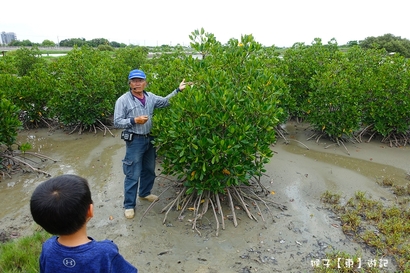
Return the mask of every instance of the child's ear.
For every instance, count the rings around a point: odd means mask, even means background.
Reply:
[[[92,218],[94,215],[94,208],[92,203],[91,205],[90,203],[89,208],[87,212],[87,218]]]

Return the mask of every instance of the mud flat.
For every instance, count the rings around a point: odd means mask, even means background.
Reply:
[[[123,178],[121,160],[125,151],[122,140],[118,137],[119,131],[113,131],[117,137],[88,134],[80,135],[69,135],[58,131],[51,133],[46,130],[24,132],[19,135],[22,140],[29,139],[35,150],[60,161],[54,163],[44,162],[44,169],[51,174],[75,173],[87,177],[91,185],[96,214],[89,224],[89,235],[98,240],[111,239],[117,244],[123,256],[144,272],[312,272],[312,262],[322,261],[327,251],[338,250],[354,255],[360,253],[362,260],[374,258],[371,250],[358,244],[343,234],[338,217],[326,209],[319,199],[326,190],[341,194],[343,200],[347,200],[358,191],[364,192],[373,199],[387,203],[394,202],[395,197],[389,189],[379,186],[376,181],[385,177],[393,178],[396,183],[409,183],[405,178],[409,171],[410,147],[391,148],[375,139],[371,143],[346,144],[348,151],[324,139],[319,141],[305,140],[311,135],[306,125],[289,122],[286,126],[290,143],[286,145],[281,138],[272,148],[275,154],[266,167],[267,173],[262,180],[264,185],[276,194],[269,196],[273,201],[286,206],[287,210],[271,207],[271,213],[264,214],[265,220],[252,221],[241,209],[237,211],[239,225],[235,228],[231,221],[226,220],[226,228],[216,236],[214,216],[209,211],[200,224],[201,236],[191,228],[193,215],[187,212],[181,220],[176,219],[180,212],[170,212],[165,222],[161,210],[176,195],[173,186],[166,191],[159,202],[140,220],[149,203],[139,201],[136,216],[133,220],[124,219],[122,206],[123,196]],[[36,185],[45,180],[45,176],[30,173],[2,179],[0,185],[0,232],[18,237],[30,234],[35,228],[30,216],[28,204],[30,196]],[[171,177],[159,176],[152,192],[159,195],[176,182]],[[395,271],[389,260],[388,271]],[[227,207],[224,215],[231,213]]]

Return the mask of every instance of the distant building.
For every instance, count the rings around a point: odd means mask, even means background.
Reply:
[[[7,32],[7,33],[3,31],[1,34],[1,38],[2,44],[6,45],[11,43],[13,41],[17,40],[16,34],[13,32]]]

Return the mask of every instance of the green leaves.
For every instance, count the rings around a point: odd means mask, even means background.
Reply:
[[[2,113],[2,117],[0,120],[0,143],[5,145],[9,148],[14,144],[17,136],[17,132],[21,127],[22,123],[19,119],[19,115],[20,109],[8,100],[2,97],[0,100],[0,112]]]
[[[363,118],[367,124],[374,124],[375,131],[385,137],[392,133],[399,134],[405,134],[409,131],[410,117],[410,61],[407,59],[398,55],[380,58],[378,66],[371,70],[373,80],[366,91],[363,95]]]
[[[360,41],[360,46],[365,49],[373,49],[371,48],[383,49],[390,53],[399,54],[407,58],[410,58],[410,40],[389,34],[384,34],[386,35],[375,37],[368,37],[362,41]]]
[[[242,37],[240,41],[232,39],[225,47],[217,43],[207,44],[208,54],[205,59],[199,60],[184,56],[178,57],[185,66],[185,75],[179,75],[194,83],[193,87],[189,87],[172,99],[172,106],[154,116],[154,130],[157,135],[156,144],[160,148],[158,152],[163,158],[164,172],[186,178],[188,182],[184,185],[200,192],[206,190],[214,192],[223,192],[226,187],[246,183],[253,175],[262,175],[264,165],[272,155],[270,146],[275,140],[275,135],[272,130],[279,122],[277,115],[281,113],[278,107],[278,95],[287,92],[287,87],[281,81],[271,81],[280,70],[276,67],[265,68],[264,63],[272,63],[270,57],[250,35]],[[167,56],[162,55],[155,60],[156,65],[152,67],[157,75],[174,75],[175,63],[166,61]],[[172,85],[155,86],[160,90],[170,90]],[[208,43],[208,39],[197,39],[198,43]],[[195,31],[193,35],[204,35],[203,31]]]
[[[298,43],[292,46],[291,48],[286,50],[284,54],[284,62],[288,69],[288,75],[285,79],[291,90],[291,96],[295,102],[291,102],[290,115],[293,117],[299,117],[304,118],[307,110],[307,101],[310,92],[316,91],[310,85],[310,81],[313,76],[327,70],[326,69],[326,64],[330,63],[335,58],[337,58],[337,53],[338,51],[337,44],[332,43],[327,45],[323,45],[320,39],[315,39],[315,42],[309,46],[302,43]]]
[[[40,57],[40,50],[36,47],[34,47],[30,49],[23,47],[17,50],[16,49],[14,60],[15,65],[18,71],[18,75],[21,76],[27,75],[34,65],[45,61]]]
[[[220,44],[212,33],[206,33],[204,29],[202,27],[201,30],[197,30],[193,31],[189,37],[191,41],[190,46],[202,55],[202,59],[203,59],[214,50],[216,46],[220,45]]]
[[[81,124],[87,127],[96,123],[96,119],[101,119],[111,114],[113,110],[112,109],[116,99],[114,87],[114,73],[110,70],[109,65],[111,61],[111,57],[107,53],[84,46],[80,49],[74,48],[68,55],[58,60],[58,69],[55,74],[59,79],[57,83],[56,92],[49,104],[51,112],[65,125],[72,125]]]
[[[307,119],[317,131],[325,132],[329,136],[335,139],[345,136],[352,137],[354,132],[359,129],[361,118],[361,109],[359,105],[361,94],[357,88],[357,84],[352,76],[355,72],[354,67],[351,62],[340,53],[335,55],[333,61],[324,66],[324,71],[311,78],[311,87],[313,91],[309,93],[308,103],[306,107],[307,111]]]
[[[410,109],[410,77],[409,60],[397,55],[389,55],[383,50],[364,50],[358,47],[351,47],[346,53],[335,50],[334,45],[324,46],[317,42],[310,47],[302,45],[296,45],[285,52],[285,62],[289,67],[289,73],[286,79],[291,87],[291,96],[296,102],[296,108],[290,107],[292,114],[298,117],[306,118],[312,127],[333,139],[337,139],[345,137],[361,136],[361,130],[366,130],[372,134],[379,134],[385,137],[396,135],[406,135],[409,130],[410,119],[409,115]]]

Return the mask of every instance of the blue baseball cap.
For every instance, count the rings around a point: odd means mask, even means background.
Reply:
[[[145,73],[141,70],[136,69],[134,70],[133,70],[129,73],[128,80],[135,78],[140,78],[145,80],[146,78],[146,77]]]

